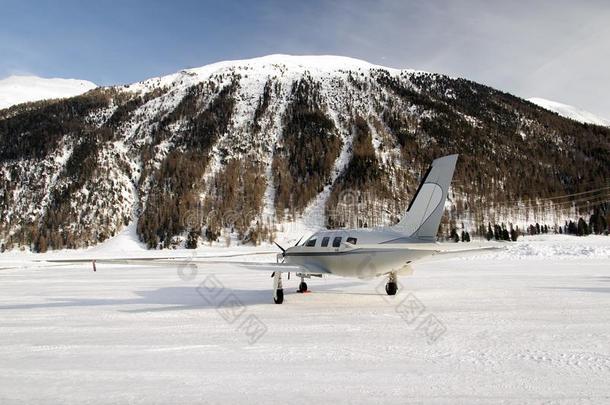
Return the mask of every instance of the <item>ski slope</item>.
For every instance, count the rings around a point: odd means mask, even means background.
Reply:
[[[25,262],[36,255],[22,253],[0,254],[0,269],[7,263],[21,263],[22,269],[0,270],[0,404],[224,403],[372,403],[608,403],[610,399],[610,237],[543,236],[510,244],[508,251],[480,256],[422,263],[415,268],[414,276],[400,278],[403,288],[395,298],[380,294],[384,280],[358,280],[333,277],[309,280],[311,294],[296,294],[298,279],[285,280],[285,305],[272,305],[269,274],[243,269],[231,264],[211,266],[193,273],[189,268],[157,268],[98,265],[95,274],[88,265],[39,268]],[[437,319],[436,334],[431,334],[424,320]],[[55,253],[53,257],[93,254],[87,251]],[[119,245],[114,244],[93,253],[110,255]],[[259,321],[256,335],[243,322]],[[230,248],[224,253],[244,253],[244,248]],[[274,260],[272,253],[263,259]]]

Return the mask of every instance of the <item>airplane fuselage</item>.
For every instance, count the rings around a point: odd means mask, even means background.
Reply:
[[[312,273],[326,273],[348,277],[369,278],[386,274],[407,271],[411,262],[436,253],[435,243],[407,238],[387,228],[369,229],[333,230],[317,232],[301,245],[286,249],[284,256],[285,263],[302,266]]]

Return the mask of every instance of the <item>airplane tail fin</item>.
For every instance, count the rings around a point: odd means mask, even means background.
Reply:
[[[455,154],[435,159],[432,163],[410,204],[405,214],[397,224],[391,228],[396,231],[410,237],[428,241],[435,241],[443,212],[448,192],[448,188],[451,182],[458,156],[459,155]]]

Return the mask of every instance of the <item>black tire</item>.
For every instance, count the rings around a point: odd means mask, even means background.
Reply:
[[[307,292],[308,288],[307,284],[304,281],[300,283],[299,286],[298,292],[303,293]]]
[[[387,295],[394,296],[392,295],[396,295],[397,291],[397,283],[393,282],[388,282],[385,287]]]
[[[284,289],[278,289],[276,293],[276,297],[274,297],[274,303],[277,304],[282,304],[284,299],[283,290]]]

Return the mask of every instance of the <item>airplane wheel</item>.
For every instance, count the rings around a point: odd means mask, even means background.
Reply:
[[[307,288],[308,288],[307,284],[305,282],[301,282],[299,285],[298,291],[299,293],[303,293],[307,292]]]
[[[284,297],[283,294],[283,289],[278,289],[276,293],[276,297],[274,297],[274,303],[277,304],[282,304],[283,302]]]
[[[385,290],[386,288],[386,293],[391,296],[396,295],[397,291],[397,283],[393,282],[388,282],[386,285]]]

